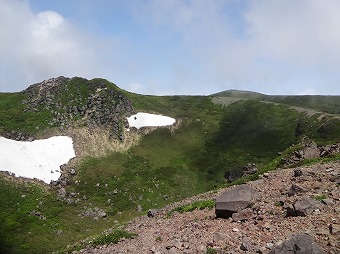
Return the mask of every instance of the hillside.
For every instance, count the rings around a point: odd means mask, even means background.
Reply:
[[[259,194],[251,208],[247,208],[246,216],[235,217],[228,219],[216,218],[214,209],[202,207],[192,211],[182,212],[186,209],[178,209],[178,207],[186,208],[195,200],[213,200],[227,189],[222,189],[217,192],[210,192],[158,210],[155,217],[142,216],[122,227],[126,231],[138,234],[131,239],[124,239],[116,244],[102,245],[95,247],[88,246],[81,249],[80,253],[227,253],[267,253],[287,240],[298,234],[308,234],[327,253],[337,253],[340,249],[340,218],[339,201],[340,189],[334,178],[340,179],[340,163],[336,163],[325,163],[295,168],[277,170],[263,176],[258,180],[247,183]],[[296,216],[287,213],[287,207],[291,204],[302,199],[310,199],[315,202],[307,207],[309,211],[302,215]],[[181,212],[170,212],[176,210]]]
[[[1,172],[0,183],[0,249],[8,253],[46,253],[63,249],[88,237],[95,237],[105,230],[114,226],[120,226],[136,216],[144,214],[150,209],[156,209],[191,196],[257,178],[259,174],[275,168],[300,163],[338,160],[338,154],[329,147],[340,142],[340,121],[337,109],[339,102],[333,98],[323,98],[324,104],[302,103],[298,100],[267,100],[241,92],[242,98],[217,96],[149,96],[130,93],[103,79],[64,78],[60,77],[35,84],[20,93],[0,94],[0,136],[22,141],[28,141],[60,135],[72,137],[76,157],[66,165],[61,166],[62,177],[46,186],[36,180],[17,178]],[[127,117],[139,112],[152,113],[175,118],[176,124],[159,128],[153,127],[129,128]],[[314,140],[318,147],[319,156],[304,156],[302,150],[306,141]],[[253,174],[247,174],[252,167],[258,171]],[[320,105],[330,109],[322,112]],[[294,158],[294,152],[301,155]]]

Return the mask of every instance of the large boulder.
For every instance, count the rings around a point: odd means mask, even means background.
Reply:
[[[268,254],[325,254],[325,253],[314,241],[309,235],[305,234],[299,234],[301,235],[296,235],[291,238],[291,239],[284,242],[269,252]]]
[[[216,198],[216,202],[215,211],[216,217],[223,218],[227,218],[231,217],[233,213],[239,212],[244,209],[251,205],[256,195],[255,190],[251,186],[247,185],[240,185],[233,188],[229,188]]]

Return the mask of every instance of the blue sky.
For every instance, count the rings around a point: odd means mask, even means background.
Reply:
[[[100,77],[105,78],[122,88],[136,93],[162,95],[171,94],[209,94],[230,89],[248,90],[270,94],[319,94],[340,95],[340,1],[334,0],[146,0],[0,0],[0,91],[21,91],[30,85],[52,77],[63,76],[69,77],[78,76],[89,78]]]

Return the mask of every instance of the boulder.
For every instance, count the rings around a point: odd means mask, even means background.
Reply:
[[[309,235],[305,234],[299,234],[301,235],[296,235],[291,238],[291,239],[284,242],[269,252],[268,254],[321,254],[325,254],[325,253],[314,241]]]
[[[254,217],[253,209],[249,208],[247,208],[245,209],[240,211],[232,214],[232,217],[233,221],[242,221],[250,219]]]
[[[295,211],[297,216],[306,216],[313,213],[316,209],[318,209],[322,207],[322,204],[318,201],[312,198],[306,197],[302,197],[300,200],[296,201],[294,205]]]
[[[305,149],[304,154],[304,159],[309,159],[316,158],[320,157],[320,153],[319,149],[315,146],[311,146],[313,147],[309,147]]]
[[[301,193],[307,192],[307,190],[306,189],[295,184],[292,184],[290,188],[287,193],[289,195],[287,196],[292,196],[296,194]]]
[[[229,188],[216,198],[216,202],[215,211],[216,217],[223,218],[227,218],[231,217],[233,213],[239,212],[244,209],[249,207],[253,201],[256,195],[256,191],[252,187],[248,185],[240,185],[233,188]]]
[[[155,217],[158,213],[159,212],[155,209],[151,209],[147,212],[147,216],[150,218]]]

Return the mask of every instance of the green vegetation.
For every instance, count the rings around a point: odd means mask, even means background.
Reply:
[[[315,199],[319,201],[321,201],[327,198],[328,197],[324,194],[319,195],[315,196]]]
[[[170,211],[169,214],[170,216],[173,212],[186,213],[184,212],[189,212],[197,209],[201,210],[206,209],[206,208],[211,209],[215,207],[215,201],[213,200],[201,200],[203,201],[198,201],[185,205],[177,207]]]
[[[62,200],[58,200],[56,193],[32,183],[16,183],[0,176],[0,253],[47,253],[65,249],[67,245],[76,246],[83,239],[92,239],[108,228],[115,228],[134,217],[145,213],[149,208],[158,208],[170,203],[213,189],[257,179],[259,175],[282,166],[285,159],[289,157],[293,151],[301,148],[298,144],[305,135],[321,144],[340,142],[340,119],[329,116],[321,118],[320,114],[311,116],[299,112],[283,104],[316,107],[316,104],[302,98],[295,102],[290,97],[279,99],[279,104],[260,102],[261,94],[234,93],[229,95],[246,98],[224,107],[213,103],[210,96],[148,96],[129,93],[120,89],[106,80],[96,79],[89,81],[79,78],[75,78],[64,83],[67,90],[54,98],[63,105],[71,99],[82,105],[93,87],[108,86],[128,97],[132,102],[135,111],[159,113],[176,118],[178,122],[177,128],[159,128],[144,136],[138,145],[123,153],[117,152],[111,153],[104,157],[91,157],[83,158],[77,168],[77,175],[72,178],[72,184],[66,188],[67,193],[76,193],[80,202],[68,204]],[[48,111],[42,108],[37,112],[24,112],[23,100],[27,99],[22,93],[0,94],[0,134],[12,130],[30,133],[50,130],[48,123],[52,116]],[[91,242],[96,245],[115,241],[121,237],[133,237],[129,232],[114,231],[96,238]],[[205,200],[176,208],[174,211],[182,212],[214,207],[214,200]],[[97,220],[81,215],[85,208],[99,207],[104,210],[108,216]],[[337,100],[318,97],[315,101],[330,112],[337,112]],[[259,169],[256,174],[242,177],[242,169],[249,163],[255,163]],[[333,155],[328,157],[309,160],[300,163],[313,163],[322,161],[339,160],[339,155]],[[229,177],[237,179],[232,182],[228,181]],[[100,93],[106,93],[104,88]],[[79,121],[79,116],[73,120]]]
[[[138,234],[132,233],[130,233],[124,230],[118,230],[118,229],[110,233],[99,236],[99,237],[94,239],[92,242],[92,244],[93,246],[104,245],[112,243],[116,244],[118,243],[120,239],[125,238],[125,239],[132,238]]]
[[[48,122],[52,119],[52,115],[45,109],[39,107],[39,112],[24,112],[25,105],[21,102],[27,99],[27,97],[21,93],[0,93],[0,135],[3,133],[13,131],[28,133],[36,133],[45,129],[48,128]]]
[[[215,248],[209,247],[208,247],[206,251],[206,254],[213,254],[217,253],[217,250],[213,249]]]

